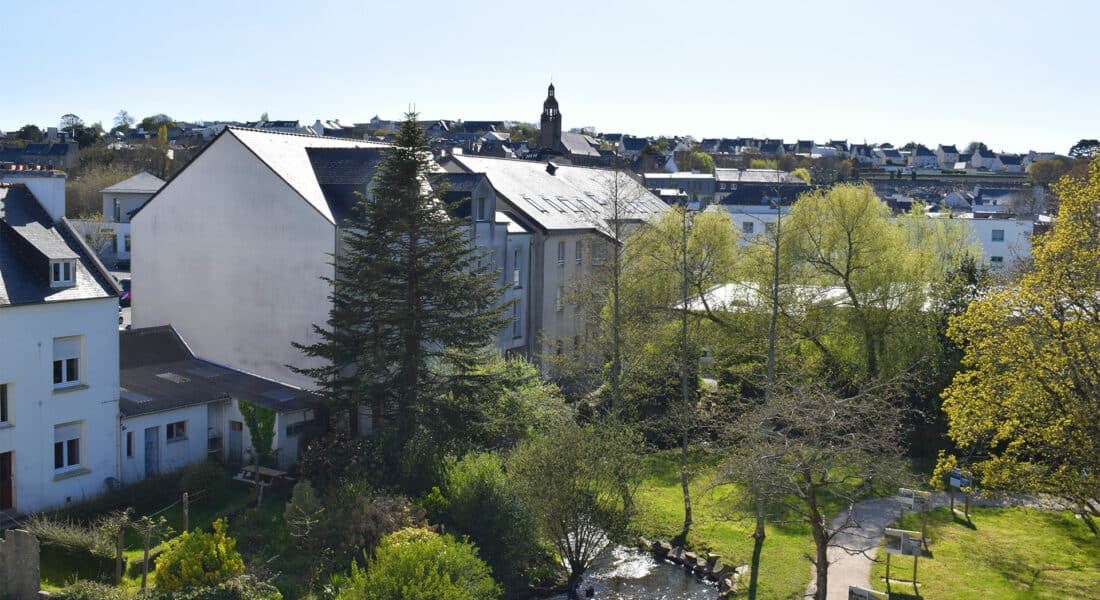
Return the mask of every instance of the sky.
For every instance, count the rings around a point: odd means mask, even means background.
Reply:
[[[747,137],[935,144],[983,141],[996,151],[1065,151],[1080,138],[1100,138],[1100,44],[1095,43],[1100,3],[1087,0],[925,2],[732,0],[640,1],[323,0],[291,1],[186,0],[177,2],[52,0],[48,2],[5,2],[0,14],[0,37],[7,49],[0,100],[0,129],[13,131],[24,124],[55,125],[65,112],[108,126],[121,108],[138,118],[162,112],[180,120],[256,120],[266,111],[272,119],[367,121],[374,115],[396,119],[412,106],[425,118],[537,122],[548,83],[553,79],[566,129],[591,125],[601,132],[706,137]]]

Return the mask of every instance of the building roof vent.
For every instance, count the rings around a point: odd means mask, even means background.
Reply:
[[[551,175],[555,175],[558,166],[551,162],[547,162],[546,171]]]

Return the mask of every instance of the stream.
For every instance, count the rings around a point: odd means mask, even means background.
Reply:
[[[622,546],[611,545],[603,550],[593,566],[585,576],[580,588],[582,599],[586,588],[593,587],[595,592],[593,598],[603,600],[714,600],[718,598],[717,586],[703,581],[679,566],[655,559],[651,554]],[[566,595],[558,595],[550,600],[566,600]]]

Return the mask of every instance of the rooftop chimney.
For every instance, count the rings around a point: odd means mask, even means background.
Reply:
[[[546,170],[550,175],[555,175],[556,171],[558,167],[554,164],[553,163],[548,161],[547,163]]]

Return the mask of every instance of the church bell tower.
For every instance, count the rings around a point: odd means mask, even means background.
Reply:
[[[561,135],[562,131],[561,114],[558,107],[558,103],[555,97],[555,90],[552,82],[548,88],[547,98],[544,102],[540,125],[540,145],[542,148],[549,149],[556,151],[561,151]]]

